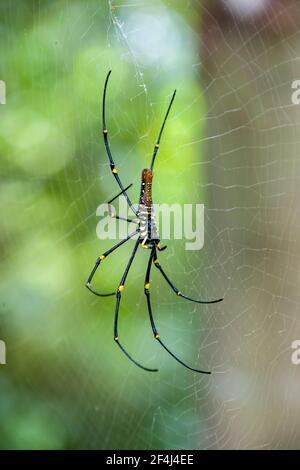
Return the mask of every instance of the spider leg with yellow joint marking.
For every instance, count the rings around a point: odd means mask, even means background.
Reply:
[[[119,337],[118,330],[118,326],[119,312],[122,293],[125,287],[125,282],[129,271],[137,251],[139,244],[139,239],[137,241],[134,248],[121,280],[116,294],[116,306],[115,310],[114,329],[114,339],[117,344],[122,351],[127,357],[128,359],[140,368],[147,371],[152,372],[156,372],[159,370],[146,367],[142,365],[134,359],[132,357],[126,350],[120,342]]]
[[[96,259],[95,265],[90,274],[86,283],[86,285],[87,289],[91,291],[94,294],[101,297],[105,297],[115,295],[115,292],[103,294],[95,290],[91,285],[92,280],[97,270],[100,265],[105,259],[105,258],[118,248],[125,243],[135,235],[139,232],[136,229],[134,232],[129,235],[128,236],[128,237],[122,240],[112,247],[106,251]]]
[[[154,337],[169,354],[178,362],[186,368],[193,371],[204,374],[211,374],[211,372],[198,369],[191,367],[185,363],[174,354],[164,343],[161,339],[156,327],[153,316],[150,295],[150,276],[153,258],[154,260],[156,256],[156,251],[154,246],[151,252],[146,273],[144,289],[144,293],[145,293],[147,301],[148,312],[151,325]]]
[[[124,194],[125,197],[129,206],[136,216],[137,212],[132,203],[120,179],[118,170],[116,169],[114,160],[111,152],[108,135],[108,130],[106,124],[106,94],[109,78],[111,74],[111,69],[106,77],[104,88],[102,106],[102,128],[105,147],[107,155],[109,159],[111,171],[120,188]]]

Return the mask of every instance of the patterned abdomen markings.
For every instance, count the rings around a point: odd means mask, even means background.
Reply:
[[[152,188],[153,172],[148,169],[144,169],[142,172],[141,190],[140,195],[138,215],[140,227],[140,241],[143,246],[147,246],[151,247],[153,244],[153,242],[158,243],[159,241],[159,235],[156,223],[155,218],[152,200]]]

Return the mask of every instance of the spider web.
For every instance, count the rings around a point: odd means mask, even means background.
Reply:
[[[38,76],[40,90],[30,90],[37,98],[38,121],[60,122],[55,131],[47,129],[47,136],[59,138],[49,154],[39,141],[36,146],[50,159],[46,164],[40,156],[22,161],[18,156],[27,146],[16,147],[10,112],[6,107],[2,129],[4,147],[12,160],[5,171],[7,185],[4,200],[9,214],[26,211],[17,228],[22,233],[20,246],[10,235],[17,230],[12,223],[4,226],[5,249],[3,279],[3,333],[11,349],[10,360],[1,378],[6,424],[3,433],[4,447],[60,447],[132,449],[296,448],[299,441],[299,370],[291,362],[291,343],[300,337],[298,284],[299,114],[299,108],[291,104],[291,83],[300,77],[299,50],[300,35],[296,27],[300,11],[294,2],[282,8],[280,2],[273,2],[262,22],[255,17],[248,23],[236,13],[228,19],[228,9],[219,10],[221,3],[178,1],[172,3],[157,1],[109,0],[105,2],[60,2],[59,14],[54,1],[44,9],[32,9],[37,21],[30,31],[31,41],[42,41],[49,46],[50,59],[43,57],[42,47],[24,51],[31,60],[33,88]],[[152,269],[151,290],[154,315],[162,340],[189,365],[213,371],[211,377],[195,374],[178,365],[152,338],[143,288],[148,252],[140,249],[127,280],[120,311],[120,337],[127,350],[140,362],[148,366],[159,366],[159,374],[147,374],[134,367],[112,343],[114,300],[92,297],[83,287],[96,257],[115,242],[96,239],[96,208],[119,191],[110,173],[100,130],[100,98],[106,73],[113,69],[107,96],[107,119],[113,153],[124,185],[134,183],[129,195],[137,202],[141,170],[149,165],[155,139],[174,88],[179,91],[165,129],[155,167],[154,200],[159,203],[205,203],[205,242],[202,251],[184,251],[185,240],[167,240],[168,249],[160,255],[160,262],[179,290],[195,298],[225,298],[219,305],[201,306],[177,298],[156,270]],[[95,283],[105,292],[118,284],[134,244],[130,242],[104,262]],[[25,129],[29,141],[44,128]],[[15,91],[13,109],[24,99]],[[18,110],[19,123],[32,114]],[[7,58],[7,77],[13,77],[13,68]],[[26,86],[23,76],[12,87]],[[27,409],[15,405],[24,397]],[[13,34],[8,15],[5,26]],[[288,11],[288,24],[280,22]],[[19,206],[16,201],[19,194],[24,194]],[[12,283],[20,289],[16,296]]]

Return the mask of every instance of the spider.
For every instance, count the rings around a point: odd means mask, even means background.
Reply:
[[[122,183],[111,152],[108,136],[108,132],[106,124],[106,95],[107,87],[111,71],[109,71],[106,77],[103,94],[102,109],[102,118],[104,142],[106,151],[110,164],[111,171],[121,191],[121,192],[108,202],[109,205],[120,196],[124,195],[130,208],[136,217],[135,219],[125,218],[114,214],[110,209],[109,214],[117,219],[137,224],[136,230],[110,248],[97,258],[94,266],[87,280],[86,287],[94,294],[101,297],[116,295],[116,301],[114,321],[114,339],[118,346],[131,362],[143,370],[156,373],[158,369],[149,368],[142,365],[131,356],[120,342],[118,331],[118,324],[120,304],[122,295],[127,277],[139,246],[150,250],[150,255],[146,271],[144,287],[144,291],[147,302],[147,307],[151,326],[154,337],[167,352],[178,362],[183,366],[193,371],[204,374],[210,374],[211,372],[194,368],[188,365],[176,356],[165,344],[160,337],[154,321],[151,304],[150,293],[150,277],[152,264],[156,267],[172,290],[176,295],[189,301],[201,304],[210,304],[217,303],[223,300],[222,298],[215,300],[196,300],[182,293],[173,283],[165,272],[158,260],[157,252],[163,251],[167,246],[161,247],[158,230],[155,219],[154,214],[152,198],[152,183],[154,174],[153,169],[161,138],[168,116],[176,94],[176,90],[174,91],[165,116],[154,148],[150,167],[142,170],[140,195],[138,209],[134,207],[128,195],[127,191],[132,185],[132,184],[124,188]],[[99,266],[108,256],[122,245],[137,235],[137,238],[133,250],[116,292],[104,294],[97,291],[91,286],[92,280]]]

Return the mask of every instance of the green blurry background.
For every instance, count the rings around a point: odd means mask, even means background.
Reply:
[[[300,436],[299,370],[290,362],[290,343],[300,335],[299,320],[297,221],[298,111],[290,106],[290,82],[300,77],[297,49],[300,37],[296,28],[299,7],[291,11],[286,29],[269,29],[261,18],[230,21],[220,2],[160,1],[10,1],[0,2],[0,77],[7,85],[6,105],[0,105],[1,203],[1,287],[0,338],[7,344],[7,364],[0,366],[0,445],[2,449],[23,448],[59,449],[78,448],[108,449],[297,447]],[[143,291],[144,274],[148,257],[146,250],[138,253],[124,292],[120,317],[120,335],[129,352],[148,367],[160,365],[160,373],[150,375],[133,366],[113,343],[114,298],[98,299],[83,287],[96,257],[115,242],[96,238],[96,208],[119,191],[110,173],[102,139],[100,107],[105,75],[112,69],[107,102],[107,118],[115,160],[125,185],[133,182],[132,197],[137,202],[141,169],[149,165],[153,144],[174,87],[179,91],[164,134],[155,172],[154,195],[156,203],[205,203],[205,249],[199,252],[185,251],[184,240],[168,240],[168,250],[161,254],[161,262],[180,289],[192,295],[213,298],[225,295],[224,303],[214,306],[198,306],[176,298],[155,271],[152,275],[153,305],[159,330],[166,343],[191,365],[213,370],[212,377],[200,376],[180,367],[153,341]],[[117,286],[133,245],[131,241],[108,259],[95,282],[106,292]],[[270,24],[282,17],[281,2],[274,2]]]

